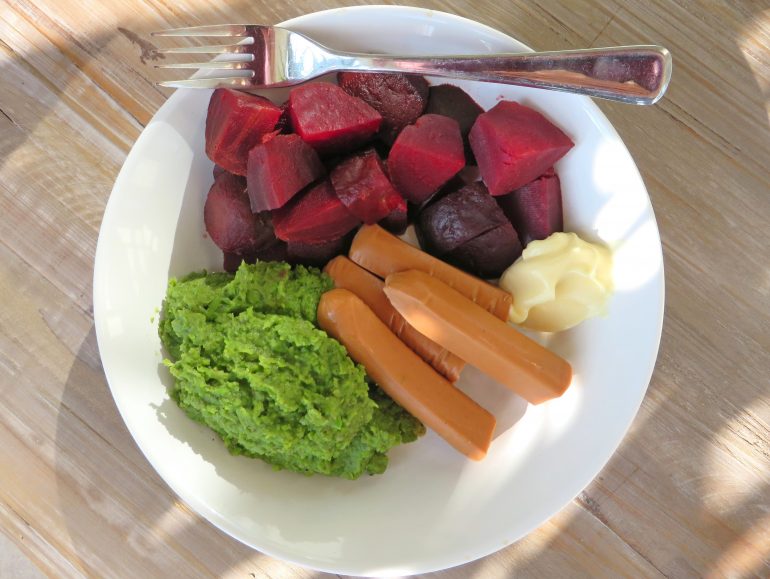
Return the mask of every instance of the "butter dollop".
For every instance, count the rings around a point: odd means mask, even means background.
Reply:
[[[612,275],[612,253],[607,247],[582,240],[576,233],[557,232],[545,239],[530,242],[519,259],[504,272],[499,281],[500,287],[512,294],[513,300],[509,316],[510,321],[536,331],[555,332],[571,328],[587,318],[606,314],[608,301],[613,290]]]

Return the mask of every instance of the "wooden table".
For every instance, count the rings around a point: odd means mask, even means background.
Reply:
[[[663,239],[667,284],[666,316],[658,364],[643,406],[622,446],[596,480],[557,516],[522,541],[488,558],[434,575],[443,578],[618,576],[648,577],[747,576],[770,575],[770,344],[770,4],[766,0],[722,1],[533,0],[528,2],[462,1],[412,2],[480,20],[541,50],[641,43],[665,44],[674,55],[675,73],[667,97],[653,109],[598,103],[627,144],[649,188]],[[147,32],[168,27],[234,21],[276,22],[304,13],[354,2],[157,0],[7,0],[0,4],[0,517],[0,576],[233,577],[317,577],[326,576],[269,558],[230,539],[182,505],[144,459],[122,423],[105,382],[94,335],[91,278],[99,224],[116,174],[136,137],[169,93],[153,86],[161,74],[149,66],[156,57]]]

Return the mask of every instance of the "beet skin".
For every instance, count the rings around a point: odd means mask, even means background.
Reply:
[[[204,222],[208,235],[219,248],[228,253],[246,253],[255,251],[272,243],[275,239],[269,215],[264,213],[255,214],[251,211],[249,199],[246,189],[246,179],[226,172],[221,172],[210,189],[204,207]]]
[[[424,112],[428,98],[429,88],[427,81],[422,76],[391,73],[341,72],[337,76],[339,86],[349,94],[361,99],[381,114],[383,118],[379,133],[381,139],[388,144],[392,144],[402,129],[412,123]]]

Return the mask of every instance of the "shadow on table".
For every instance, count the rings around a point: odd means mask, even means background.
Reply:
[[[625,452],[621,451],[578,500],[600,521],[608,525],[630,549],[642,544],[640,556],[665,574],[682,575],[715,573],[737,568],[748,573],[768,573],[767,535],[770,486],[765,478],[754,481],[739,500],[725,508],[731,514],[729,526],[708,501],[715,450],[710,440],[724,429],[749,440],[749,444],[766,445],[762,416],[753,414],[765,408],[760,387],[754,394],[747,389],[727,390],[734,375],[741,379],[739,359],[719,377],[705,377],[695,368],[682,368],[679,362],[694,344],[673,340],[683,332],[684,314],[670,307],[663,336],[657,374],[653,378],[646,403],[624,447],[632,447],[646,440],[661,441],[660,429],[666,428],[670,446],[682,448],[701,468],[684,478],[675,464],[657,461],[653,451],[638,450],[633,456],[650,462],[635,464],[625,479],[605,489],[607,472],[622,470]],[[215,545],[205,551],[216,555],[201,562],[201,572],[221,575],[251,567],[253,576],[268,576],[269,560],[232,540],[186,511],[148,464],[130,438],[114,406],[97,358],[93,328],[84,338],[62,394],[57,425],[57,474],[60,492],[59,507],[70,531],[70,545],[82,571],[91,575],[108,569],[117,575],[136,576],[146,569],[166,568],[173,575],[174,563],[196,558],[195,546]],[[646,492],[668,492],[683,499],[672,512],[639,513],[637,521],[623,521],[624,512],[614,512],[611,497],[623,486],[650,483],[651,487],[637,489],[640,498]],[[508,547],[504,558],[525,560],[520,576],[542,576],[562,555],[549,549],[556,537],[534,547],[522,543]],[[0,120],[5,126],[0,143],[2,159],[8,159],[25,141],[30,130],[4,111]],[[695,440],[669,423],[692,413],[708,414],[719,426],[712,432],[700,432]],[[487,558],[446,572],[446,577],[469,577],[504,576],[508,571]],[[725,385],[724,403],[717,408],[696,406],[699,379]],[[667,532],[686,531],[691,525],[696,552],[691,565],[688,553],[671,554],[682,542],[659,544]],[[768,144],[770,137],[765,109],[747,107],[740,112]],[[136,50],[151,50],[143,23],[124,27],[134,31]],[[744,360],[753,367],[768,366],[767,337],[755,360]],[[735,40],[735,49],[740,55],[743,27],[724,31]],[[750,67],[746,65],[741,78],[761,91]],[[753,4],[745,3],[745,27],[763,13],[752,13]],[[768,472],[767,451],[757,456],[757,472]],[[17,56],[9,56],[15,68],[41,55]],[[13,82],[12,66],[0,63],[0,77]],[[747,416],[756,424],[753,432],[736,432]],[[108,552],[106,545],[116,545],[115,536],[126,545],[125,552]],[[574,534],[578,527],[569,522],[560,534]],[[715,320],[713,327],[732,324],[730,319]],[[100,40],[106,45],[115,34],[127,34],[115,31]],[[87,536],[81,535],[85,520],[92,530]],[[83,422],[94,432],[83,438]],[[179,25],[205,22],[205,14],[197,22],[177,21]],[[698,184],[690,184],[692,196],[697,196]],[[670,93],[677,93],[677,72]],[[679,296],[679,308],[686,308],[684,296]],[[121,486],[112,488],[118,472]],[[754,209],[768,214],[767,205]],[[297,568],[297,576],[312,576]],[[668,399],[660,398],[664,391],[671,391]],[[0,101],[0,110],[6,110],[7,102]],[[716,280],[700,280],[711,285]]]

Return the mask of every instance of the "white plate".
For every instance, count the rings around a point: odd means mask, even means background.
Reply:
[[[575,381],[563,397],[533,408],[470,368],[462,377],[462,386],[498,417],[499,427],[487,458],[479,463],[467,461],[431,432],[417,443],[394,448],[386,474],[350,481],[277,472],[258,460],[230,456],[212,432],[188,419],[168,397],[169,376],[162,366],[156,316],[170,277],[201,269],[220,269],[221,254],[204,235],[202,205],[211,181],[212,164],[203,152],[203,132],[209,91],[177,91],[152,119],[129,154],[112,191],[99,235],[94,278],[94,312],[100,352],[113,397],[133,437],[153,466],[175,492],[196,511],[231,536],[270,555],[324,571],[360,575],[400,575],[437,570],[477,559],[518,540],[560,510],[595,477],[619,444],[638,409],[652,373],[661,333],[664,292],[661,245],[647,192],[630,155],[609,122],[589,99],[560,93],[478,83],[459,83],[486,109],[502,98],[513,99],[543,111],[577,143],[557,167],[564,192],[565,227],[615,247],[617,288],[608,317],[589,321],[548,341],[548,346],[572,362]],[[484,53],[527,49],[504,34],[474,22],[443,13],[405,7],[357,7],[314,13],[284,24],[335,47],[359,51]]]

